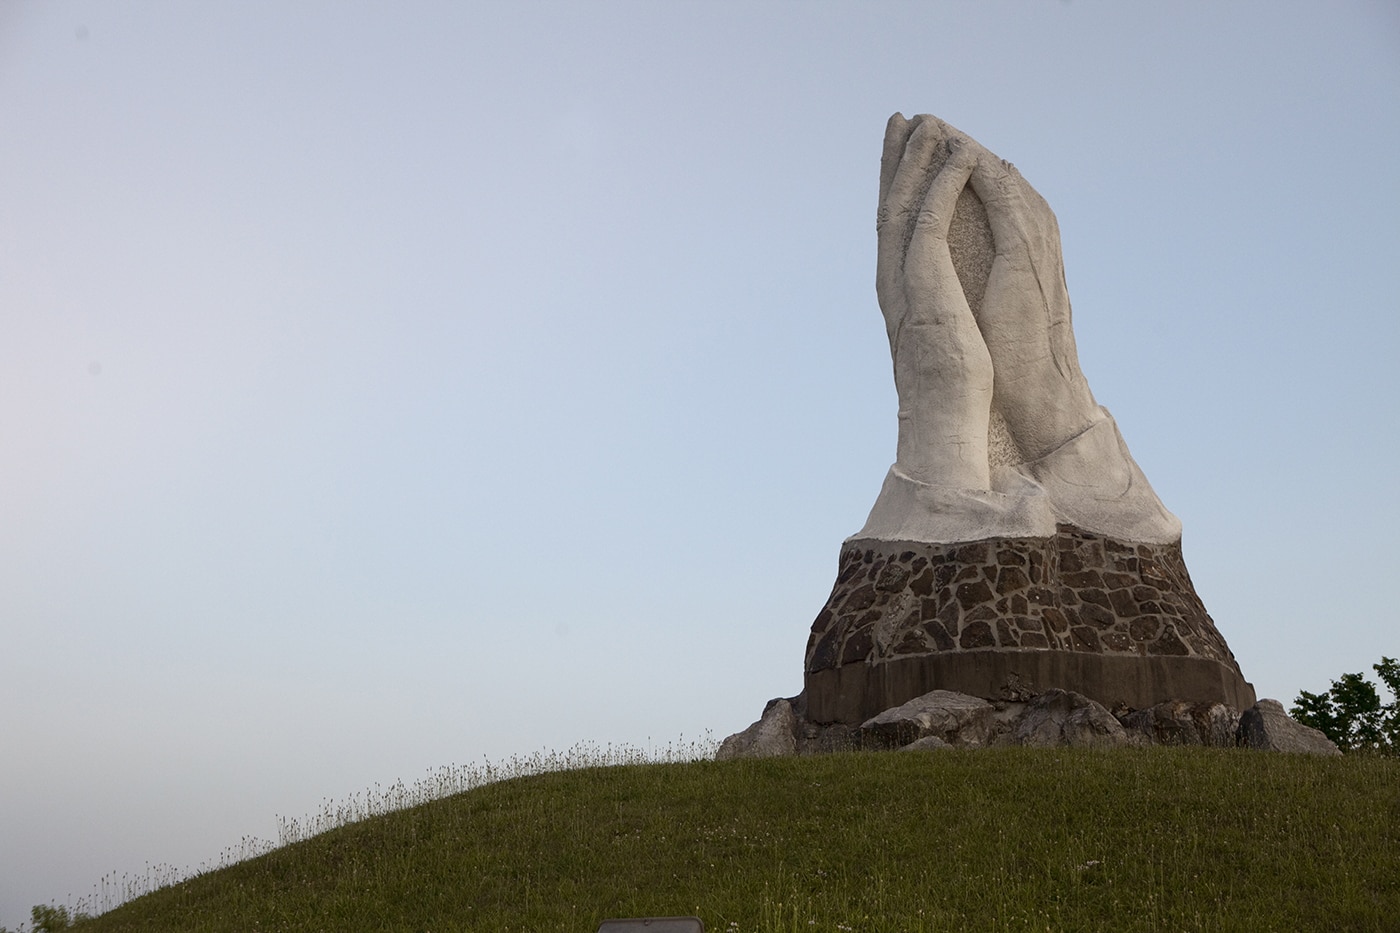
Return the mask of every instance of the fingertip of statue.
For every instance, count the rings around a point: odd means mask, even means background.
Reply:
[[[934,135],[937,133],[938,128],[935,121],[930,121],[919,117],[915,117],[909,122],[911,143],[916,138],[922,140]]]

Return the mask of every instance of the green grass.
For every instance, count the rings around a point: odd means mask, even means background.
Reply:
[[[1400,760],[1350,757],[1325,759],[1241,751],[1167,748],[1105,751],[1008,749],[927,753],[856,753],[797,759],[649,764],[564,771],[514,779],[345,826],[138,898],[78,927],[88,931],[590,931],[605,917],[697,914],[711,933],[778,931],[1086,930],[1137,931],[1400,930]]]

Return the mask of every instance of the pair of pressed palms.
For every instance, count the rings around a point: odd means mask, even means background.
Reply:
[[[956,129],[931,116],[895,116],[888,122],[882,159],[878,219],[877,293],[889,336],[900,408],[897,459],[863,537],[955,540],[992,534],[1043,533],[1058,521],[1133,541],[1171,541],[1180,537],[1180,524],[1162,505],[1129,454],[1109,413],[1095,402],[1077,359],[1057,222],[1048,205],[1014,168]]]

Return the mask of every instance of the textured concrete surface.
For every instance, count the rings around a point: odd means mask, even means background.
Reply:
[[[1045,536],[1058,521],[1129,541],[1164,543],[1180,538],[1180,523],[1164,507],[1132,458],[1111,415],[1095,401],[1077,359],[1057,223],[1048,205],[1014,168],[950,125],[926,115],[907,120],[897,113],[887,125],[877,217],[877,293],[889,340],[899,405],[896,461],[858,538],[948,543],[992,537]]]

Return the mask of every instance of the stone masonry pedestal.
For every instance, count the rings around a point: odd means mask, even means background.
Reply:
[[[1056,687],[1079,692],[1109,707],[1147,708],[1165,700],[1224,703],[1240,710],[1255,704],[1255,694],[1194,590],[1178,544],[1130,544],[1061,523],[1053,537],[1006,538],[955,544],[903,543],[853,538],[843,548],[836,585],[812,627],[804,661],[807,716],[813,722],[856,724],[937,688],[991,699],[1020,700]]]

